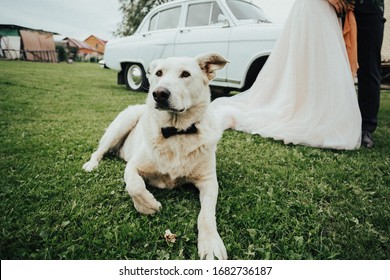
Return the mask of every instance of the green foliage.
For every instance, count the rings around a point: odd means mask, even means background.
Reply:
[[[58,55],[58,58],[60,62],[66,61],[67,57],[67,54],[65,49],[63,45],[61,44],[56,44],[56,51]]]
[[[164,206],[160,212],[150,217],[138,214],[123,186],[124,161],[107,156],[96,171],[86,174],[81,168],[96,147],[105,128],[127,104],[144,103],[145,94],[130,92],[115,84],[117,73],[89,63],[58,64],[0,61],[0,259],[197,259],[197,217],[200,207],[197,189],[190,185],[172,190],[149,189]],[[389,259],[390,195],[390,91],[383,91],[381,99],[380,124],[375,136],[376,148],[353,151],[336,151],[289,145],[255,135],[230,131],[225,132],[217,150],[217,169],[220,191],[217,209],[217,223],[231,259]],[[176,243],[168,245],[163,236],[167,228],[177,235]]]
[[[121,37],[126,36],[132,35],[136,30],[143,19],[151,9],[163,3],[171,1],[169,0],[159,0],[155,1],[147,0],[119,0],[120,4],[120,9],[123,14],[123,19],[115,34],[116,35]]]

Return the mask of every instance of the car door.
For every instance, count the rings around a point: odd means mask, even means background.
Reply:
[[[181,4],[176,6],[171,6],[161,10],[157,11],[146,20],[141,28],[140,35],[142,37],[139,41],[138,57],[141,61],[148,65],[151,61],[155,59],[169,57],[174,55],[174,45],[176,37],[179,31],[179,24],[181,17],[182,8]]]
[[[230,32],[229,24],[217,2],[213,1],[202,1],[193,3],[189,2],[185,9],[185,15],[182,23],[183,25],[176,37],[174,51],[175,56],[194,56],[208,52],[217,52],[225,57],[228,55],[228,44]],[[223,86],[226,82],[227,66],[221,70],[217,72],[217,76],[214,80],[214,84]]]

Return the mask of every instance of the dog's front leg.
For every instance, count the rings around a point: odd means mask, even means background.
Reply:
[[[130,132],[136,125],[141,116],[145,110],[145,105],[133,105],[135,106],[130,106],[119,114],[111,123],[103,135],[99,143],[98,149],[91,155],[90,160],[83,165],[83,169],[88,172],[89,172],[96,168],[103,157],[109,150],[113,148],[121,142]]]
[[[200,196],[201,208],[198,218],[198,254],[201,259],[208,259],[212,260],[216,257],[221,260],[227,259],[227,253],[224,244],[217,231],[216,218],[215,216],[217,199],[218,195],[218,185],[217,178],[215,177],[206,181],[200,182],[196,184],[200,192]]]
[[[137,211],[143,214],[153,214],[158,211],[161,207],[161,205],[154,197],[146,188],[145,183],[142,177],[138,173],[137,169],[132,161],[129,161],[126,166],[125,173],[124,177],[126,185],[126,189],[131,197],[133,201],[135,207]]]

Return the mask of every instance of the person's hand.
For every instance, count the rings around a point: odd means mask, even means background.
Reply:
[[[349,4],[347,0],[328,0],[328,1],[335,9],[337,13],[338,14],[342,14],[343,12],[347,12],[349,9],[350,4]]]
[[[349,11],[354,11],[355,7],[355,1],[351,1],[351,3],[349,3],[348,10]]]

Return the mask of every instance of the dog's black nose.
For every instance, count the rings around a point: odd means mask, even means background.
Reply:
[[[163,103],[167,102],[171,94],[169,90],[165,88],[159,88],[161,87],[157,88],[153,91],[153,96],[154,100],[158,103]]]

